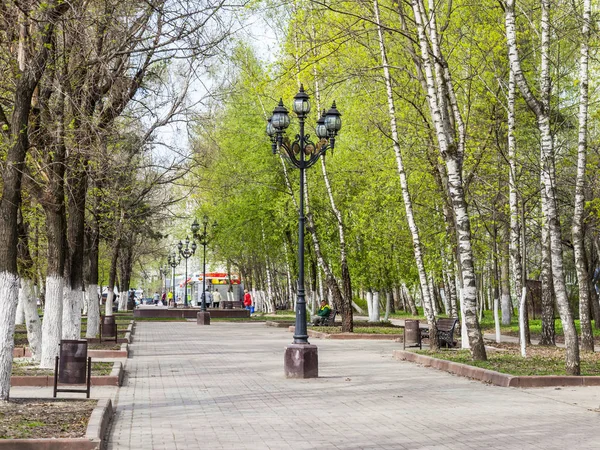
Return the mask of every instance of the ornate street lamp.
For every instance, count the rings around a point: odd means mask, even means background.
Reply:
[[[188,259],[195,254],[197,246],[195,242],[192,242],[191,247],[189,246],[190,242],[189,237],[186,237],[185,242],[185,249],[183,244],[180,240],[177,246],[178,247],[180,256],[185,259],[185,268],[184,291],[184,307],[188,307],[187,294],[187,278]]]
[[[312,141],[310,135],[304,133],[305,119],[311,109],[309,98],[302,85],[293,100],[293,110],[299,119],[299,132],[292,143],[284,134],[290,123],[288,112],[281,99],[272,116],[268,121],[266,131],[271,140],[273,154],[282,153],[287,160],[300,170],[299,217],[298,267],[299,267],[294,341],[286,350],[284,366],[287,377],[310,378],[318,376],[318,362],[317,347],[308,343],[306,317],[306,307],[304,281],[304,232],[305,228],[304,197],[305,170],[315,164],[322,155],[329,149],[334,150],[335,138],[342,126],[341,117],[334,101],[332,107],[317,120],[316,133],[318,140],[316,144]]]
[[[207,215],[204,215],[202,220],[203,228],[202,233],[198,233],[200,226],[196,220],[192,223],[191,228],[194,237],[203,247],[203,287],[201,299],[201,314],[198,314],[198,324],[210,324],[210,314],[206,308],[206,248],[209,242],[207,230],[209,219]],[[217,223],[213,222],[213,227],[216,227]]]
[[[171,291],[173,298],[174,302],[175,300],[174,284],[175,282],[175,268],[179,265],[181,261],[181,257],[179,256],[173,251],[172,253],[168,255],[168,264],[172,269]]]

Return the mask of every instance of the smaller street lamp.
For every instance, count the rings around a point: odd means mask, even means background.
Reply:
[[[175,268],[179,265],[181,261],[181,257],[179,256],[173,251],[172,253],[168,255],[168,264],[172,269],[172,274],[171,291],[174,301],[175,297],[174,287],[175,279]]]
[[[193,241],[190,248],[190,242],[189,237],[186,236],[185,243],[185,249],[183,244],[180,240],[177,246],[179,251],[180,256],[185,259],[185,269],[184,292],[184,307],[188,307],[187,294],[187,281],[188,275],[187,277],[188,270],[187,272],[188,264],[188,259],[195,254],[197,246]]]
[[[208,321],[202,323],[210,324],[210,313],[206,312],[206,247],[209,241],[207,227],[208,229],[208,217],[206,213],[202,219],[202,233],[197,233],[200,229],[200,225],[195,218],[192,224],[192,233],[194,237],[203,247],[202,270],[202,302],[200,306],[200,311],[208,315],[208,319],[201,319]],[[217,222],[213,222],[213,227],[217,227]]]
[[[161,277],[161,295],[165,293],[166,293],[166,280],[167,270],[168,270],[165,266],[161,265],[159,268],[159,272]]]

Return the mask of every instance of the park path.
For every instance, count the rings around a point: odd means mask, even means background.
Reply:
[[[522,390],[491,386],[391,358],[391,352],[402,344],[382,341],[343,341],[311,339],[319,348],[319,379],[289,380],[283,377],[283,350],[293,337],[285,329],[268,327],[257,323],[214,322],[209,326],[199,326],[192,322],[162,323],[138,322],[126,367],[128,375],[116,398],[116,411],[109,437],[108,450],[189,449],[345,449],[533,449],[600,448],[599,419],[600,387]]]

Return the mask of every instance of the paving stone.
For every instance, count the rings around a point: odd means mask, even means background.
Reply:
[[[202,328],[193,323],[161,323],[141,322],[136,325],[136,338],[130,346],[133,357],[126,361],[127,380],[116,396],[117,413],[111,427],[108,450],[161,449],[341,449],[345,450],[372,449],[565,449],[576,445],[583,448],[600,448],[600,438],[597,434],[598,413],[588,406],[600,403],[600,387],[576,387],[557,391],[552,388],[529,390],[491,386],[411,363],[392,360],[392,350],[402,348],[400,343],[381,341],[345,341],[310,339],[318,347],[319,379],[285,379],[283,369],[284,347],[292,342],[292,335],[285,330],[254,323],[232,323],[216,322]]]

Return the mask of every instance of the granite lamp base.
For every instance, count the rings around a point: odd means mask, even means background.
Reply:
[[[284,359],[284,370],[286,378],[318,378],[318,349],[316,345],[306,344],[291,344],[286,347]]]
[[[197,313],[197,325],[210,325],[210,313],[206,311],[202,312],[202,311]]]

